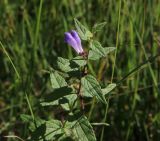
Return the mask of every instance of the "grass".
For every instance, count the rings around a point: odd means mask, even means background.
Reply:
[[[54,65],[54,61],[57,56],[62,56],[67,58],[71,58],[76,55],[71,48],[66,46],[63,38],[64,32],[74,28],[74,17],[78,18],[83,23],[89,25],[89,28],[96,23],[106,21],[107,23],[103,31],[96,35],[97,39],[101,40],[104,46],[117,46],[116,58],[114,52],[101,62],[90,62],[89,68],[92,74],[96,75],[98,71],[98,79],[103,81],[102,85],[112,82],[117,82],[123,80],[114,92],[113,90],[107,111],[107,122],[111,125],[103,128],[100,126],[94,128],[98,139],[105,140],[121,141],[122,140],[130,141],[139,140],[160,140],[160,125],[159,110],[160,106],[159,102],[160,98],[160,56],[155,56],[160,54],[160,0],[139,1],[119,0],[89,0],[85,1],[81,0],[55,0],[51,1],[47,0],[37,0],[29,1],[15,0],[14,2],[10,0],[2,0],[0,3],[0,79],[0,141],[3,136],[17,136],[26,139],[28,134],[27,126],[20,120],[20,114],[32,114],[46,119],[55,117],[56,110],[53,110],[52,107],[48,110],[42,108],[39,104],[39,98],[47,93],[50,89],[50,85],[48,79],[48,75],[42,70],[47,70]],[[90,120],[94,122],[104,121],[105,113],[106,108],[99,104],[93,105],[92,111],[89,112]],[[133,75],[126,75],[136,68]],[[149,59],[150,61],[146,64],[142,66],[142,63]],[[15,140],[12,138],[6,138],[10,141]]]

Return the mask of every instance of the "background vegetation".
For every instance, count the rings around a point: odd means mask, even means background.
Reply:
[[[39,105],[39,99],[50,91],[50,83],[46,72],[50,67],[54,66],[55,60],[58,55],[67,58],[71,58],[77,55],[74,51],[64,43],[64,32],[74,28],[74,16],[81,21],[81,23],[89,25],[89,28],[98,22],[106,21],[107,23],[103,31],[98,33],[96,37],[100,40],[103,46],[117,46],[116,56],[113,52],[106,59],[102,59],[101,62],[90,62],[89,71],[96,76],[98,80],[102,80],[102,85],[112,82],[117,83],[132,70],[142,63],[151,58],[151,63],[148,63],[135,73],[124,80],[111,94],[107,116],[107,122],[111,125],[104,128],[104,140],[120,141],[129,140],[133,141],[135,140],[140,141],[151,140],[156,141],[160,140],[160,79],[160,57],[153,57],[160,54],[160,1],[158,0],[93,0],[34,0],[30,1],[24,0],[1,0],[0,3],[0,140],[16,140],[12,138],[3,138],[3,136],[10,135],[16,135],[24,139],[28,138],[29,132],[27,126],[20,120],[20,114],[31,114],[29,109],[32,108],[34,115],[38,116],[45,119],[59,118],[60,114],[60,110],[52,107],[45,109]],[[99,122],[104,121],[105,109],[101,104],[97,104],[90,109],[90,105],[86,107],[86,115],[90,114],[90,120]],[[94,128],[98,141],[102,131],[102,125]],[[113,66],[115,60],[115,68],[113,73]],[[31,107],[28,105],[29,102]]]

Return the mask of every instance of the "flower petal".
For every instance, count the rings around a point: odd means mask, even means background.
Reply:
[[[65,42],[69,44],[69,45],[73,47],[78,54],[82,51],[79,50],[79,47],[76,40],[75,40],[71,34],[72,33],[66,32],[65,35],[64,40],[65,38]]]
[[[72,36],[76,41],[78,45],[78,47],[80,51],[80,53],[83,53],[84,52],[81,44],[81,40],[78,34],[75,30],[72,30],[71,33]]]

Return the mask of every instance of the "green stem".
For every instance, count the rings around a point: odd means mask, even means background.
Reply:
[[[115,70],[115,66],[117,55],[117,51],[119,40],[119,36],[120,22],[120,17],[121,13],[120,15],[121,11],[121,0],[119,2],[119,9],[118,22],[118,27],[116,39],[116,48],[114,58],[115,58],[113,64],[113,69],[111,77],[111,83],[112,83]]]
[[[13,62],[8,53],[3,45],[1,41],[0,40],[0,44],[4,52],[8,58],[12,66],[15,71],[15,72],[17,76],[19,80],[20,78],[20,77],[19,73],[16,68]]]
[[[96,100],[95,96],[92,101],[92,103],[88,116],[88,120],[92,119],[91,118],[92,112],[93,112]]]
[[[40,3],[38,13],[37,21],[35,34],[34,47],[35,51],[34,54],[36,52],[38,39],[39,32],[40,26],[40,21],[42,8],[43,0],[40,0]]]
[[[109,97],[107,103],[106,107],[105,114],[103,122],[106,123],[108,110],[109,104]],[[103,125],[102,130],[100,140],[101,141],[103,141],[104,133],[104,131],[105,127]]]
[[[111,77],[111,83],[112,83],[115,70],[115,66],[117,53],[118,44],[119,40],[119,36],[120,22],[120,17],[121,13],[120,15],[121,11],[121,0],[119,0],[119,6],[118,21],[118,27],[116,39],[116,46],[115,57],[113,65],[113,69]],[[109,103],[109,97],[108,99],[108,103],[107,101],[106,109],[105,113],[104,122],[106,122],[107,118],[108,107]],[[100,141],[103,141],[104,133],[104,126],[102,129]]]
[[[27,102],[27,103],[29,107],[29,108],[33,121],[35,120],[34,114],[32,108],[29,98],[26,92],[25,91],[25,95]]]

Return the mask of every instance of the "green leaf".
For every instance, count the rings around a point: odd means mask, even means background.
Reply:
[[[31,116],[30,115],[22,114],[21,113],[20,118],[21,118],[23,122],[29,122],[33,120]]]
[[[39,140],[42,141],[46,140],[48,141],[52,140],[56,140],[64,134],[61,121],[57,120],[52,120],[50,121],[45,121],[45,123],[44,123],[39,126],[38,125],[34,131],[33,130],[31,137],[32,135],[31,139],[33,140],[37,140],[35,141]]]
[[[45,123],[45,120],[40,119],[39,117],[35,117],[33,121],[33,119],[30,115],[22,114],[21,114],[20,118],[21,118],[23,122],[28,123],[29,123],[29,128],[32,132],[36,129],[36,125],[37,127]]]
[[[103,29],[107,22],[103,22],[101,23],[95,24],[93,27],[93,33],[101,31]]]
[[[49,120],[51,121],[46,121],[46,125],[45,123],[46,127],[45,134],[44,135],[45,139],[50,141],[51,140],[57,140],[57,138],[58,138],[64,134],[63,130],[63,126],[61,122],[62,121],[56,120]]]
[[[160,125],[160,112],[156,114],[155,115],[153,119],[153,123],[158,123],[156,124]]]
[[[62,121],[56,120],[54,120],[46,121],[42,119],[36,117],[34,121],[32,120],[31,116],[27,115],[23,115],[25,114],[21,115],[21,119],[26,122],[29,123],[29,129],[30,129],[32,133],[31,134],[31,140],[36,141],[42,141],[46,140],[48,141],[52,140],[56,140],[60,137],[64,135],[63,126],[61,122]]]
[[[82,56],[78,56],[74,58],[70,61],[72,65],[79,67],[85,66],[87,62]],[[73,63],[74,63],[74,64],[73,65]]]
[[[42,99],[40,104],[43,106],[57,105],[61,104],[66,103],[68,102],[65,97],[66,96],[72,94],[76,95],[74,94],[76,93],[74,89],[70,87],[62,87],[58,89],[53,89],[55,90],[51,93],[45,96],[43,100]]]
[[[70,137],[69,137],[65,134],[59,138],[58,137],[58,141],[75,141]]]
[[[106,55],[108,54],[116,49],[116,47],[106,47],[104,48],[105,52],[105,56]]]
[[[64,110],[69,111],[74,110],[72,109],[76,108],[77,102],[77,95],[76,94],[73,94],[65,96],[59,100],[60,105],[61,105]]]
[[[50,75],[51,85],[53,89],[59,88],[67,86],[67,83],[64,78],[60,75],[59,75],[57,71],[53,71],[55,72],[51,72]]]
[[[115,50],[115,47],[107,47],[103,48],[101,44],[97,41],[93,40],[90,44],[90,48],[91,50],[90,49],[88,58],[91,60],[97,60],[103,57],[106,57],[107,55],[108,54],[114,50]]]
[[[77,29],[79,35],[82,40],[87,40],[93,37],[93,34],[83,25],[76,19],[74,19],[76,29]]]
[[[73,122],[73,126],[71,128],[72,134],[72,138],[77,141],[96,141],[96,138],[92,127],[87,118],[88,117],[82,116],[76,121],[76,123]]]
[[[60,70],[64,72],[68,72],[72,70],[72,68],[70,66],[70,61],[67,59],[60,57],[58,57],[56,63],[57,61],[57,65]]]
[[[59,57],[58,56],[57,63],[58,69],[59,69],[64,72],[68,74],[69,76],[76,77],[78,76],[79,78],[80,72],[79,67],[83,66],[87,63],[86,62],[81,56],[78,56],[76,57],[71,60],[66,59]]]
[[[97,60],[101,58],[101,57],[105,57],[105,50],[104,49],[99,42],[94,40],[94,42],[93,40],[90,44],[90,47],[91,51],[90,49],[88,58],[91,60]]]
[[[117,85],[114,83],[110,84],[106,87],[107,88],[102,89],[103,95],[106,95],[114,89]]]
[[[95,77],[94,77],[91,75],[87,75],[81,79],[82,87],[82,94],[92,96],[96,96],[97,99],[103,103],[106,104],[106,101],[101,89],[101,88],[98,82]]]
[[[80,67],[84,66],[85,64],[86,66],[86,61],[82,56],[78,56],[70,60],[62,58],[63,57],[58,57],[57,60],[57,65],[58,69],[59,69],[63,72],[68,73],[64,75],[67,75],[67,77],[79,77],[80,75]]]

